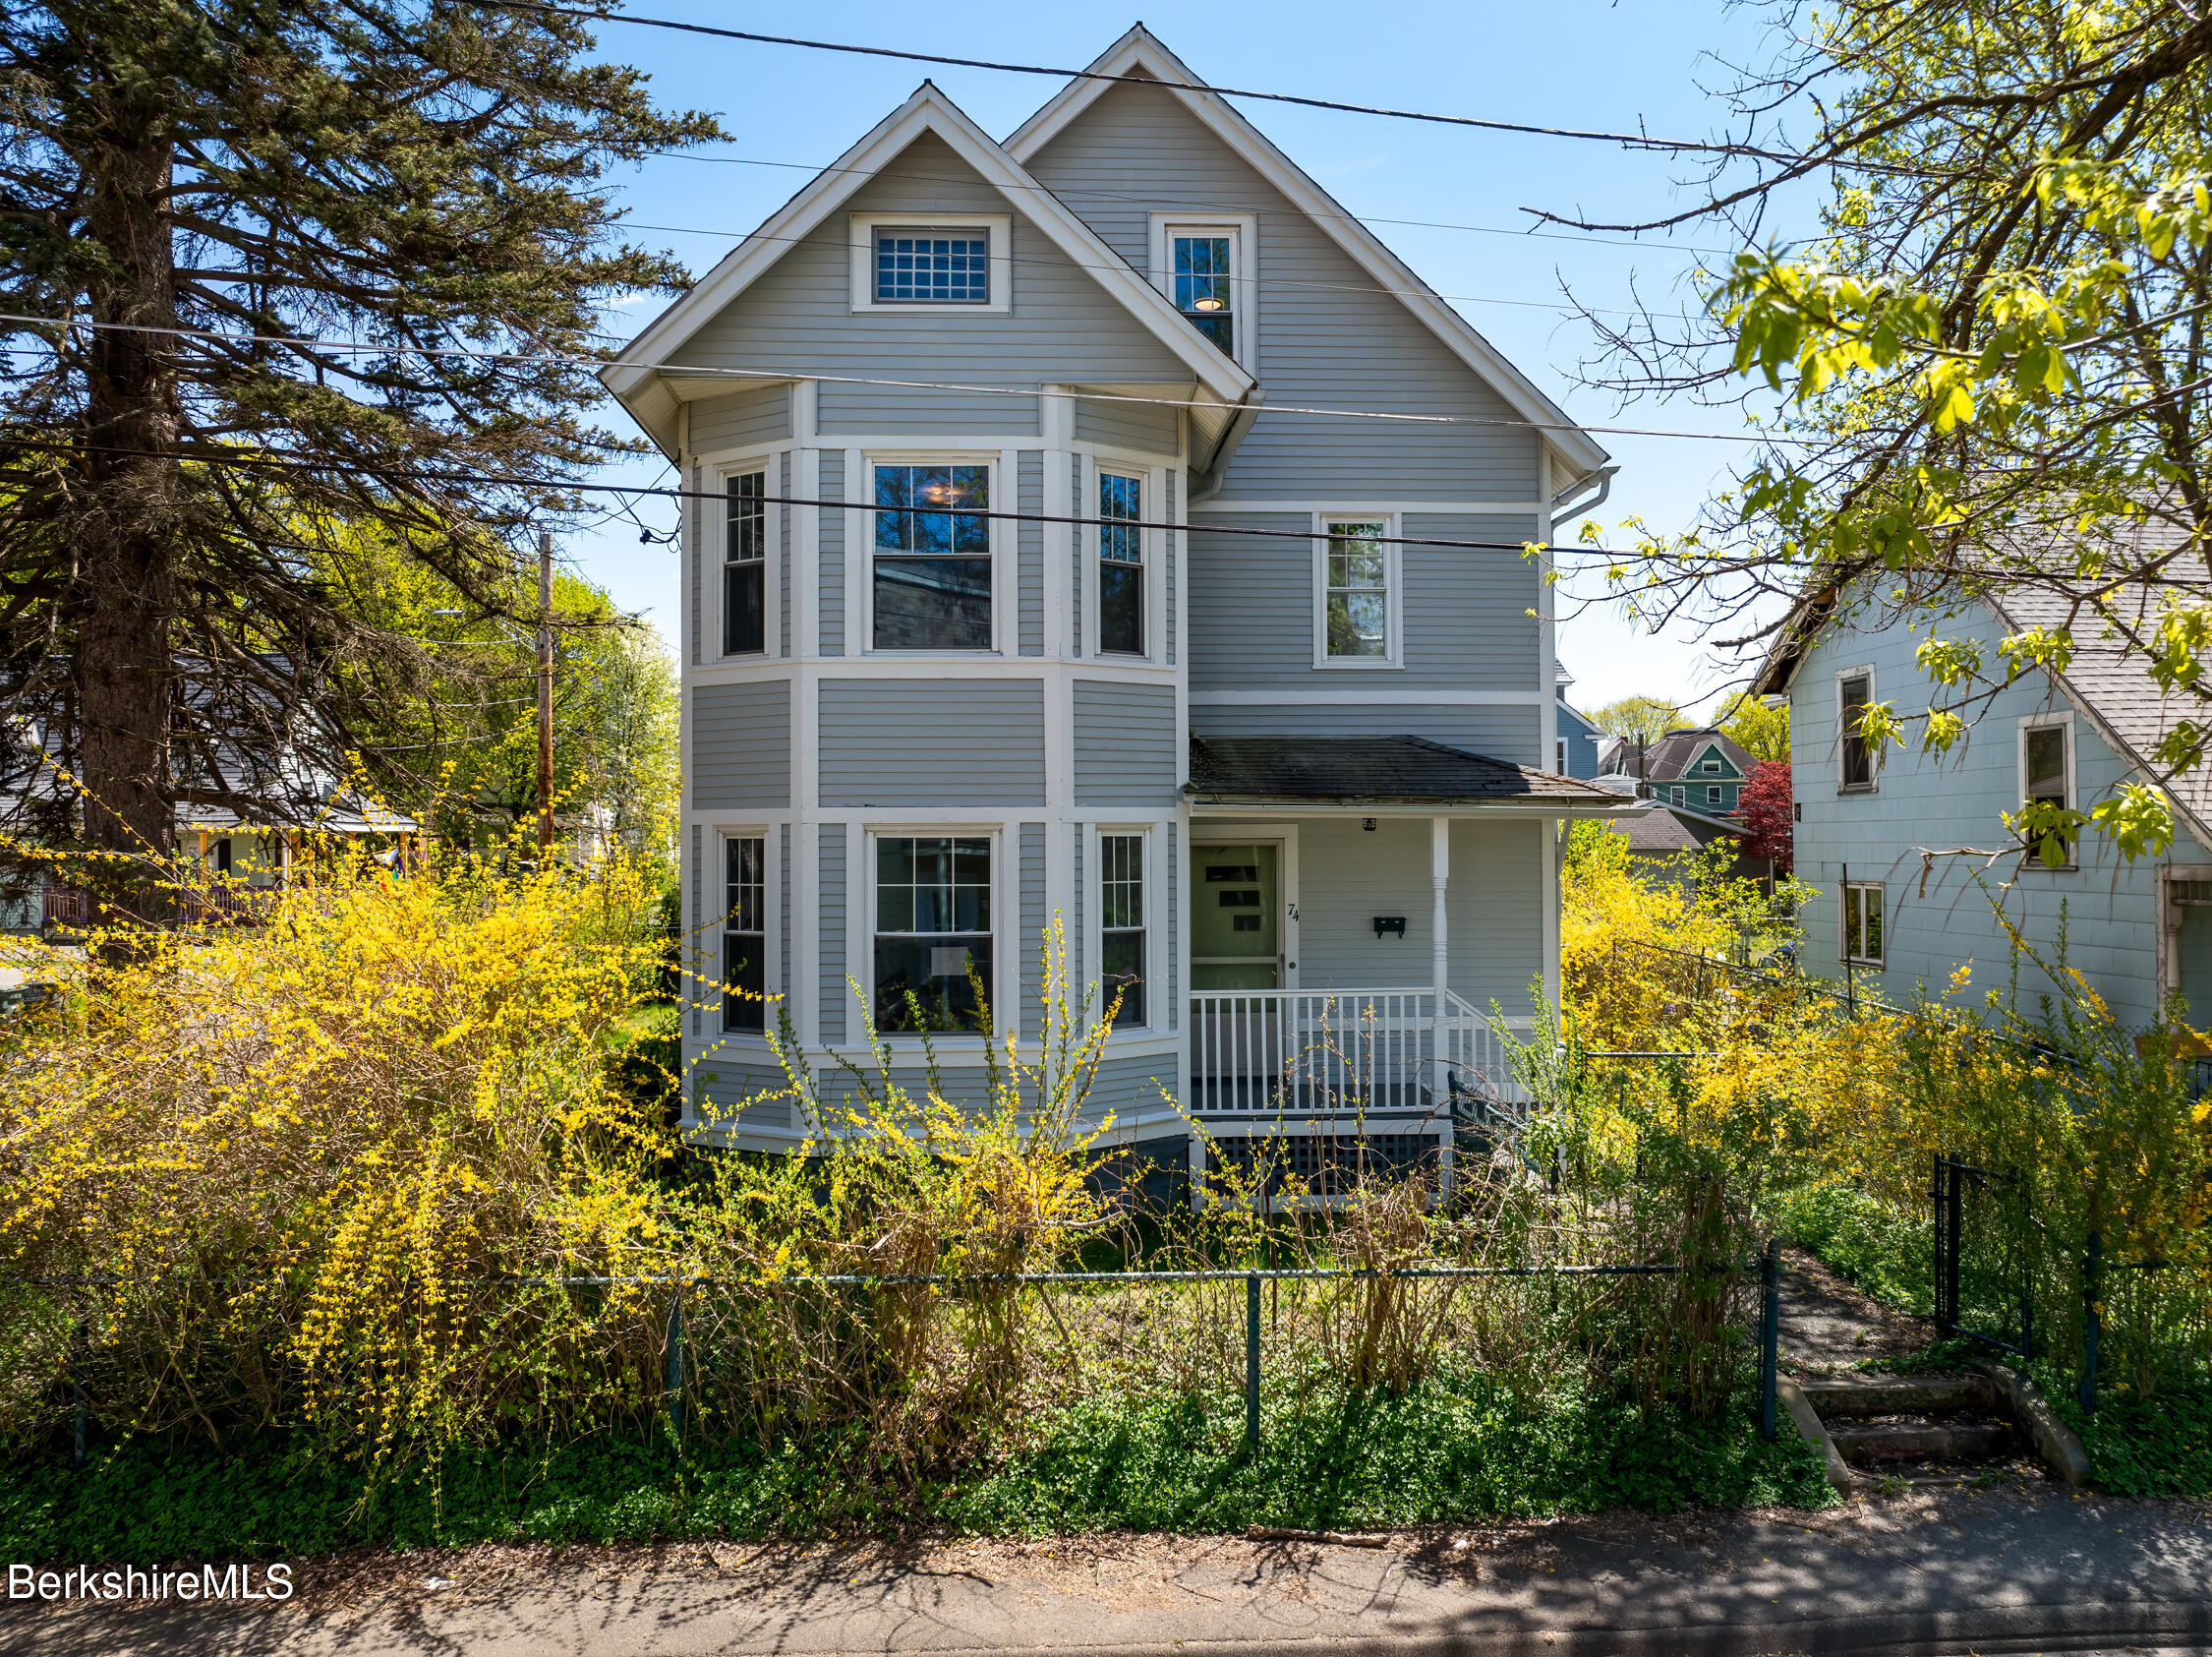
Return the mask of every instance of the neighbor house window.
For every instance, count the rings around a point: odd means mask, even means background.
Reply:
[[[1215,232],[1172,235],[1172,297],[1177,309],[1204,335],[1223,352],[1234,357],[1236,348],[1233,289],[1235,237]]]
[[[876,839],[876,913],[873,967],[876,1028],[883,1033],[981,1029],[992,988],[991,844],[985,837],[885,836]]]
[[[1711,775],[1718,775],[1722,769],[1721,763],[1716,759],[1708,759],[1702,762],[1701,770],[1705,773]]]
[[[1884,886],[1878,883],[1850,884],[1843,889],[1843,959],[1848,963],[1880,966],[1883,961],[1884,935]]]
[[[726,912],[724,919],[722,972],[725,986],[724,1029],[758,1031],[765,1029],[766,871],[766,841],[756,836],[726,837]]]
[[[1145,976],[1146,941],[1143,879],[1143,837],[1139,835],[1104,835],[1100,837],[1101,902],[1101,994],[1105,1007],[1120,1002],[1113,1021],[1117,1027],[1146,1024]]]
[[[1555,772],[1560,775],[1566,775],[1568,771],[1568,739],[1560,738],[1555,740]]]
[[[1098,477],[1099,556],[1098,570],[1099,647],[1101,651],[1141,655],[1144,651],[1141,483],[1137,478],[1101,472]]]
[[[989,232],[985,226],[943,229],[923,227],[878,228],[875,243],[875,297],[878,302],[960,305],[987,305],[989,301]]]
[[[1861,722],[1871,699],[1871,677],[1866,675],[1850,675],[1839,681],[1838,727],[1840,742],[1840,786],[1845,789],[1871,789],[1873,785],[1872,755],[1862,730]]]
[[[1722,801],[1722,791],[1719,786],[1710,785],[1706,788],[1707,805],[1719,805]]]
[[[880,465],[874,468],[876,517],[872,594],[874,649],[985,650],[992,645],[992,575],[988,517],[971,515],[989,509],[989,469],[982,465]]]
[[[728,479],[723,654],[729,655],[764,653],[766,646],[766,523],[765,473],[752,472]]]
[[[2023,803],[2046,802],[2063,811],[2070,807],[2069,728],[2065,724],[2054,723],[2024,727],[2021,734]],[[2048,863],[2069,864],[2073,861],[2071,840],[2063,834],[2054,834],[2038,840],[2031,850]],[[2045,857],[2048,841],[2059,843],[2049,858]]]
[[[1386,662],[1390,657],[1387,523],[1331,521],[1325,527],[1324,647],[1327,660]]]

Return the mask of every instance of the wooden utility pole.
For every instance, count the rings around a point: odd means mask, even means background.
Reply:
[[[539,542],[539,620],[538,623],[537,792],[541,867],[550,859],[553,843],[553,656],[552,613],[553,543],[551,531],[542,531]]]

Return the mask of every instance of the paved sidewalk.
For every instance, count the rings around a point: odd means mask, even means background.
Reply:
[[[1126,1536],[773,1552],[732,1544],[557,1554],[511,1550],[302,1565],[301,1600],[272,1608],[38,1608],[0,1601],[0,1652],[58,1657],[431,1654],[511,1657],[589,1654],[1055,1653],[1092,1656],[1205,1650],[1226,1657],[1465,1654],[1724,1654],[1906,1651],[2212,1650],[2212,1522],[2203,1507],[2076,1498],[2054,1491],[1916,1497],[1814,1514],[1611,1515],[1548,1525],[1404,1533],[1383,1549]]]

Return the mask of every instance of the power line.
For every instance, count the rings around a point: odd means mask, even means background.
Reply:
[[[1886,173],[1922,176],[1927,169],[1858,159],[1840,154],[1774,151],[1747,143],[1659,139],[1650,135],[1568,128],[1356,103],[1304,95],[1077,69],[1034,65],[781,35],[545,3],[541,0],[484,0],[494,8],[565,17],[590,22],[612,22],[765,44],[1061,79],[1100,81],[1433,124],[1525,135],[1609,143],[1626,148],[1670,152],[1704,153],[1762,160],[1786,165],[1834,165]]]
[[[1742,249],[1524,228],[1322,211],[1280,213],[1260,208],[1257,216],[1327,218],[1362,225],[1383,224],[1477,233],[1524,240],[1548,239],[1580,246],[1615,246],[1654,252],[1675,252],[1731,257]],[[973,180],[910,172],[893,168],[871,168],[792,162],[741,156],[693,154],[680,151],[659,151],[646,159],[751,166],[929,183],[972,184]],[[1049,186],[1039,183],[1008,186],[1064,200],[1078,199],[1113,201],[1157,207],[1154,197],[1077,186]],[[1191,207],[1193,216],[1212,211],[1245,211],[1249,208],[1218,209]]]
[[[762,494],[745,496],[746,503],[840,510],[896,511],[910,514],[1092,527],[1108,525],[1168,533],[1229,535],[1309,543],[1327,538],[1307,530],[1274,529],[1248,525],[1202,524],[960,506],[878,507],[863,501]],[[335,472],[379,479],[385,475],[374,467],[311,461],[290,457],[159,450],[62,441],[43,443],[18,439],[13,446],[177,460],[191,464],[299,472]],[[428,481],[496,485],[553,492],[612,495],[728,503],[728,493],[669,486],[575,483],[537,478],[426,467],[411,474]],[[1356,539],[1380,544],[1452,550],[1527,552],[1533,542],[1373,534]],[[1632,553],[1598,547],[1577,549],[1593,557],[1630,558]],[[34,481],[35,472],[7,469],[0,476]]]
[[[1073,389],[1052,393],[1085,401],[1267,414],[1365,420],[1393,423],[1649,437],[1710,442],[1783,444],[1817,447],[1817,441],[1769,432],[1712,433],[1490,416],[1427,414],[1271,403],[1243,404],[1196,397],[1179,398]],[[599,371],[621,367],[663,369],[674,366],[567,354],[365,343],[294,335],[272,335],[0,313],[0,321],[36,326],[152,333],[221,343],[269,344],[342,352],[566,366]],[[674,371],[688,378],[723,378],[738,384],[805,380],[831,384],[924,389],[1033,399],[1040,394],[1036,387],[831,374],[796,369],[684,365]]]

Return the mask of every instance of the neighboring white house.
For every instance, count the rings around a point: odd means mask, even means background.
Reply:
[[[1604,451],[1221,96],[1149,84],[1197,78],[1139,27],[1001,143],[926,83],[647,327],[605,379],[691,491],[683,525],[684,898],[693,972],[774,996],[833,1094],[843,1060],[867,1064],[868,1017],[909,1080],[922,1076],[911,993],[952,1093],[972,1097],[984,1065],[972,980],[1032,1055],[1043,1024],[1039,960],[1050,921],[1063,921],[1077,980],[1122,999],[1092,1106],[1114,1112],[1113,1141],[1173,1163],[1200,1154],[1178,1103],[1223,1140],[1289,1131],[1311,1143],[1363,1130],[1390,1157],[1449,1144],[1452,1095],[1506,1086],[1485,1015],[1493,999],[1525,1017],[1532,982],[1557,994],[1557,836],[1562,818],[1618,813],[1619,797],[1558,775],[1554,634],[1544,564],[1523,557],[1610,475]],[[759,999],[692,1010],[684,1040],[703,1096],[722,1112],[747,1098],[730,1143],[789,1149],[815,1131],[786,1098]]]
[[[1970,1001],[2008,981],[2011,949],[1980,881],[2000,893],[2005,913],[2036,951],[2056,961],[2063,920],[2066,960],[2128,1026],[2148,1024],[2167,992],[2183,991],[2193,1024],[2212,1027],[2212,778],[2201,768],[2165,784],[2180,825],[2168,854],[2127,862],[2101,834],[2085,834],[2059,869],[2027,855],[2001,820],[2033,797],[2086,811],[2129,782],[2159,782],[2150,754],[2178,720],[2201,716],[2193,699],[2162,696],[2140,657],[2125,662],[2118,645],[2077,620],[2074,658],[2063,676],[2033,668],[1986,701],[1966,738],[1947,756],[1924,755],[1916,745],[1880,750],[1857,736],[1855,709],[1885,701],[1904,715],[1926,706],[1932,688],[1914,654],[1934,629],[1925,618],[1872,629],[1831,591],[1801,601],[1753,688],[1790,698],[1797,874],[1824,894],[1804,912],[1806,967],[1906,1002],[1920,985],[1942,994],[1954,969],[1971,964]],[[2065,624],[2065,607],[2051,598],[2018,593],[1942,621],[1943,637],[1975,640],[1986,663],[2000,663],[1999,642],[2028,626]],[[2020,975],[2023,1009],[2032,1017],[2052,981],[2030,963]]]

